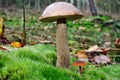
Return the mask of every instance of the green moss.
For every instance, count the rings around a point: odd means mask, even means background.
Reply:
[[[119,64],[117,65],[111,65],[105,66],[101,68],[100,67],[96,67],[92,65],[91,64],[85,67],[85,70],[81,77],[79,73],[79,68],[74,66],[72,66],[73,62],[77,60],[76,59],[72,57],[71,58],[70,68],[69,70],[65,69],[63,69],[55,67],[56,59],[56,50],[55,46],[51,45],[45,45],[37,44],[39,45],[31,46],[27,46],[23,48],[19,49],[17,49],[11,48],[13,49],[9,51],[11,52],[4,51],[0,51],[0,65],[1,63],[0,70],[0,80],[7,80],[5,79],[14,80],[119,80],[120,76],[119,71],[120,73],[120,69]]]

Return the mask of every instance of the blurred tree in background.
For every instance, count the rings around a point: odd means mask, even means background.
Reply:
[[[59,1],[63,1],[68,2],[74,5],[78,8],[83,12],[86,14],[90,14],[89,4],[89,0],[25,0],[25,7],[28,9],[33,9],[41,11],[45,9],[45,7],[54,2]],[[95,8],[97,9],[98,14],[115,14],[120,15],[120,0],[93,0],[95,4]],[[22,8],[22,0],[0,0],[0,8],[9,8],[11,7],[14,8],[12,7],[17,8],[15,7],[19,8]]]

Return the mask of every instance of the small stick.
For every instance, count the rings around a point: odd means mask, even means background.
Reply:
[[[25,22],[25,4],[24,0],[23,1],[23,42],[26,46],[26,35]]]

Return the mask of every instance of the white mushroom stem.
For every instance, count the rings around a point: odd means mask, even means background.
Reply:
[[[59,67],[63,67],[61,68],[65,67],[63,68],[69,68],[69,52],[68,39],[67,32],[66,19],[64,18],[59,18],[61,19],[57,19],[57,26],[56,39],[57,53],[57,62],[56,66]]]

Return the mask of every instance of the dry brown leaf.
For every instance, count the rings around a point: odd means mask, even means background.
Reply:
[[[0,50],[5,50],[10,51],[8,49],[2,46],[0,46]]]
[[[12,42],[10,45],[14,47],[19,48],[24,46],[25,45],[19,42]]]
[[[78,59],[87,59],[88,58],[85,52],[86,51],[81,50],[83,51],[78,51],[76,55],[74,55],[78,57]]]

